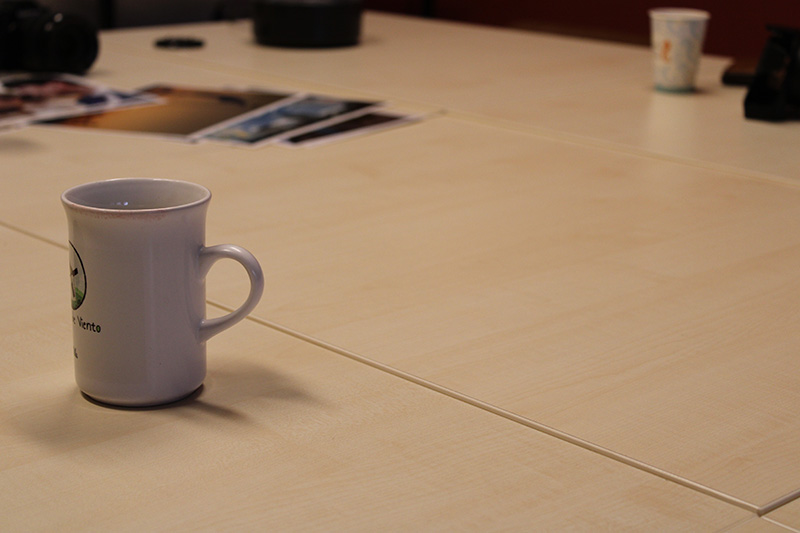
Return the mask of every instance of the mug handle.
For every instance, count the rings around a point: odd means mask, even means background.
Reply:
[[[257,260],[250,252],[243,248],[232,244],[224,244],[201,248],[199,255],[200,276],[205,277],[213,264],[221,259],[228,258],[239,262],[246,270],[250,279],[250,292],[244,303],[236,310],[226,315],[215,318],[202,320],[199,329],[199,342],[204,342],[224,330],[232,326],[246,317],[255,307],[260,299],[263,292],[264,284],[263,272]]]

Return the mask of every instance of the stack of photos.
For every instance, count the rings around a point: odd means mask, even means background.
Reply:
[[[158,100],[156,96],[137,91],[129,92],[112,89],[88,81],[81,77],[63,74],[34,74],[26,73],[0,76],[0,130],[25,126],[32,123],[102,112],[113,109],[156,104]]]
[[[256,89],[227,89],[217,90],[160,84],[143,88],[130,95],[132,105],[110,105],[82,108],[80,112],[61,114],[34,114],[29,122],[129,133],[156,135],[161,137],[189,142],[213,142],[252,147],[276,143],[288,146],[310,146],[413,121],[416,117],[380,110],[381,102],[344,99],[331,96]]]

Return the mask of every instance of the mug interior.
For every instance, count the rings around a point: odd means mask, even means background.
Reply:
[[[64,201],[79,207],[118,211],[151,210],[161,210],[188,206],[200,203],[210,198],[210,192],[206,188],[196,184],[182,181],[144,178],[122,178],[79,185],[66,191],[63,195]]]

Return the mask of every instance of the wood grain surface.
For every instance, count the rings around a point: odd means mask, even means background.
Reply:
[[[103,54],[91,78],[124,89],[160,82],[205,87],[260,87],[386,100],[390,107],[425,117],[420,123],[311,149],[241,148],[39,125],[0,135],[4,195],[0,195],[0,243],[4,256],[3,343],[0,455],[0,496],[14,512],[2,514],[0,525],[46,530],[60,524],[78,530],[90,514],[95,529],[217,529],[222,526],[333,529],[527,529],[533,522],[545,529],[742,530],[799,527],[792,498],[799,493],[800,393],[797,352],[800,250],[797,127],[743,121],[739,93],[720,87],[715,77],[724,60],[705,58],[701,93],[680,97],[651,92],[646,50],[369,13],[363,46],[347,50],[295,51],[252,46],[247,23],[185,26],[208,40],[203,50],[170,53],[151,47],[165,27],[103,33]],[[199,182],[213,190],[206,242],[242,244],[261,260],[268,281],[265,296],[250,321],[209,342],[210,376],[200,396],[175,408],[146,411],[111,410],[89,403],[77,393],[71,376],[65,218],[58,199],[63,190],[78,183],[123,176],[165,177]],[[239,304],[248,284],[240,266],[222,262],[206,280],[211,316]]]
[[[72,373],[66,250],[0,227],[0,251],[4,257],[2,343],[5,356],[0,363],[0,470],[0,530],[18,531],[286,529],[343,530],[473,528],[484,529],[527,528],[530,524],[550,528],[584,528],[591,524],[609,528],[652,527],[719,528],[747,517],[746,511],[570,445],[254,323],[248,320],[209,343],[209,375],[200,395],[163,409],[115,409],[93,404],[79,394]]]

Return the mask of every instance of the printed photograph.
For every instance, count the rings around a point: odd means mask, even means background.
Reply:
[[[286,138],[281,142],[293,146],[310,146],[376,131],[414,121],[419,118],[406,115],[383,112],[372,112],[297,135]]]
[[[238,144],[256,145],[275,140],[283,136],[301,132],[314,127],[334,121],[342,120],[377,105],[376,102],[346,100],[330,97],[314,95],[306,96],[282,106],[270,109],[263,113],[252,114],[239,121],[205,135],[207,139]]]
[[[156,134],[168,136],[187,137],[201,134],[205,130],[236,117],[278,102],[290,96],[289,94],[255,90],[210,90],[164,85],[142,88],[142,92],[158,98],[159,104],[151,106],[114,110],[94,115],[71,118],[52,122],[59,125]]]

